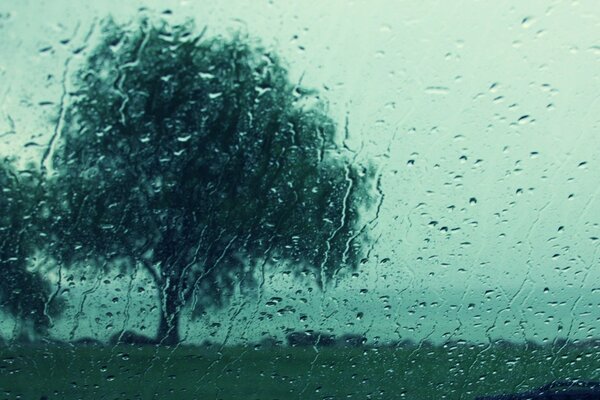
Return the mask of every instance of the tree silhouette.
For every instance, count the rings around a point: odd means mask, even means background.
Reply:
[[[0,309],[18,319],[18,340],[35,340],[37,336],[45,336],[50,325],[50,316],[55,315],[59,312],[59,302],[50,302],[51,290],[49,283],[41,273],[28,269],[31,265],[30,260],[41,245],[40,241],[44,239],[36,227],[36,214],[39,208],[38,199],[40,199],[39,176],[35,171],[18,171],[9,159],[3,158],[0,163]]]
[[[353,162],[353,154],[335,145],[335,123],[326,115],[324,105],[313,92],[292,84],[279,58],[243,36],[207,38],[194,33],[193,23],[174,25],[142,19],[126,26],[105,20],[98,43],[91,50],[75,80],[74,98],[66,113],[65,128],[53,158],[53,171],[48,187],[49,199],[53,202],[54,234],[50,251],[61,263],[72,266],[80,262],[145,269],[157,285],[162,314],[156,339],[167,345],[179,342],[179,320],[184,307],[222,306],[236,287],[254,288],[260,268],[284,261],[293,272],[312,276],[320,286],[339,272],[356,267],[370,238],[360,221],[361,210],[370,206],[373,169]]]

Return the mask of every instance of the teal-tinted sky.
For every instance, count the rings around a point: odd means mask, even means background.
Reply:
[[[154,11],[172,10],[172,20],[192,18],[211,35],[242,29],[282,55],[288,63],[293,79],[319,89],[330,102],[330,113],[342,126],[348,117],[349,146],[381,165],[383,200],[379,218],[370,225],[378,241],[360,276],[322,294],[306,293],[307,285],[275,276],[260,297],[210,317],[222,320],[216,336],[257,337],[264,331],[279,332],[282,327],[349,330],[390,338],[407,337],[441,339],[449,336],[486,341],[486,337],[537,338],[597,336],[600,325],[600,270],[597,253],[600,234],[600,73],[600,3],[589,1],[308,1],[100,1],[92,2],[3,0],[0,11],[0,109],[0,153],[14,153],[36,160],[55,129],[48,116],[55,115],[69,81],[64,79],[79,60],[68,56],[84,42],[94,21],[109,14],[126,21],[143,5]],[[126,279],[115,303],[110,296],[117,287],[109,283],[106,294],[88,297],[76,333],[102,335],[108,325],[124,324],[118,317],[107,317],[106,312],[122,312],[127,290]],[[130,306],[128,326],[139,326],[137,305]],[[270,308],[264,305],[273,294],[282,297],[282,307]],[[204,337],[204,322],[190,327],[193,338]],[[85,286],[79,285],[68,296],[78,305]],[[271,322],[257,320],[261,312],[275,312]],[[277,310],[288,304],[297,311],[277,316]],[[60,332],[72,329],[75,320],[68,317]],[[302,312],[309,317],[306,323],[299,320]],[[152,305],[142,295],[130,295]],[[152,330],[152,313],[145,324]],[[101,313],[100,323],[91,317]],[[238,315],[231,325],[229,315]]]

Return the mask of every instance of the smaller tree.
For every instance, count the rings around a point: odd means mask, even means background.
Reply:
[[[50,300],[51,289],[48,281],[40,272],[31,270],[31,259],[41,245],[36,215],[41,197],[39,175],[33,171],[17,171],[9,159],[3,158],[0,163],[0,309],[17,319],[20,327],[18,335],[21,340],[34,340],[36,336],[45,336],[50,325],[50,316],[58,314],[60,307]]]

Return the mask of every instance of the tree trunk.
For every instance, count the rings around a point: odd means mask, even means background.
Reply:
[[[161,311],[157,337],[157,342],[163,345],[171,346],[176,345],[180,342],[179,330],[180,318],[183,306],[179,298],[178,284],[171,284],[168,287],[161,289]]]
[[[178,312],[174,314],[169,315],[165,312],[161,312],[157,337],[157,342],[163,345],[171,346],[176,345],[180,342],[179,327],[180,313]]]

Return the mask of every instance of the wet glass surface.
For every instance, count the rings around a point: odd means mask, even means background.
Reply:
[[[312,1],[303,3],[223,1],[40,2],[8,0],[0,4],[0,191],[0,399],[138,398],[213,399],[363,398],[456,399],[533,390],[551,382],[586,382],[600,380],[600,300],[598,170],[600,111],[600,6],[584,1],[479,2]]]

